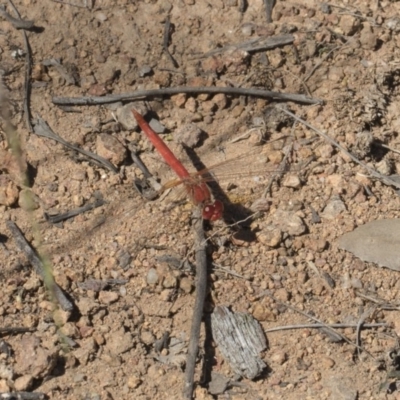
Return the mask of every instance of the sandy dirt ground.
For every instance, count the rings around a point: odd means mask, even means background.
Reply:
[[[45,0],[14,0],[23,20],[33,20],[35,28],[26,32],[32,55],[29,105],[35,131],[40,117],[51,129],[68,142],[109,159],[117,169],[114,173],[56,142],[30,132],[24,110],[26,62],[24,34],[0,14],[0,70],[2,74],[2,132],[0,136],[0,392],[41,392],[51,399],[182,399],[186,355],[195,295],[194,250],[190,203],[171,206],[172,193],[152,201],[143,200],[131,183],[144,175],[133,162],[129,151],[134,150],[163,185],[173,176],[135,125],[129,113],[133,106],[144,112],[180,159],[193,166],[181,143],[185,143],[206,167],[248,153],[223,167],[219,185],[229,203],[223,219],[207,224],[208,291],[195,374],[194,399],[397,399],[398,359],[395,355],[400,332],[398,271],[367,263],[338,248],[337,238],[369,220],[398,218],[400,201],[395,188],[369,176],[368,172],[304,124],[297,122],[278,108],[284,108],[323,131],[362,161],[385,175],[400,173],[400,158],[396,152],[399,128],[400,26],[400,2],[357,0],[353,2],[277,1],[269,24],[262,0],[196,0],[94,1],[93,8]],[[233,311],[250,313],[259,321],[267,339],[268,347],[259,355],[267,366],[255,380],[237,377],[210,336],[209,316],[217,305],[229,306]],[[54,97],[106,96],[177,87],[252,88],[302,96],[322,102],[313,104],[226,93],[180,93],[89,105],[56,106]],[[59,309],[6,226],[7,219],[15,222],[32,245],[51,258],[54,278],[73,304],[72,312]],[[46,221],[43,213],[58,214],[92,203],[100,193],[106,204],[57,225]],[[327,324],[344,323],[337,335],[309,327],[268,332],[271,328],[314,323],[311,316]],[[18,162],[12,156],[5,136],[11,120],[23,149]],[[234,223],[253,206],[262,211],[244,225]],[[356,325],[361,322],[383,325],[361,329],[358,349]],[[30,185],[23,185],[19,166],[26,166]],[[27,213],[26,192],[33,193],[33,211]],[[9,327],[32,328],[26,333],[1,331]],[[225,378],[230,382],[218,392],[214,382]],[[279,45],[267,49],[260,45],[275,38]],[[9,2],[3,2],[11,15],[15,16]],[[274,141],[257,147],[259,141]]]

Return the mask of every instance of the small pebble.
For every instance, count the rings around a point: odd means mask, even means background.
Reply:
[[[287,233],[292,236],[297,236],[301,235],[306,232],[307,228],[301,217],[295,214],[295,212],[290,211],[278,210],[273,216],[274,225],[282,230],[282,231]]]
[[[148,345],[153,345],[156,339],[154,335],[149,331],[145,330],[142,330],[140,337],[141,341],[145,344]]]
[[[221,93],[218,93],[220,94],[216,94],[213,98],[213,101],[216,105],[219,110],[226,108],[227,104],[227,98],[225,94]]]
[[[171,96],[171,99],[175,106],[179,108],[183,108],[186,102],[186,98],[187,98],[186,94],[182,93],[174,96]]]
[[[179,285],[180,289],[186,293],[188,294],[189,293],[192,291],[193,285],[192,280],[187,277],[184,277],[180,280]]]
[[[268,246],[273,248],[278,246],[281,242],[282,238],[282,234],[281,230],[272,226],[268,227],[257,234],[257,239],[260,243]]]
[[[119,299],[119,294],[115,292],[107,291],[100,291],[99,294],[99,301],[104,304],[111,304],[115,302]]]
[[[84,381],[85,379],[86,381],[86,375],[81,373],[76,373],[78,374],[75,374],[73,378],[74,382],[75,383],[79,383]]]
[[[148,272],[146,277],[146,281],[148,285],[156,285],[158,282],[159,278],[157,270],[154,268],[150,268]]]
[[[7,366],[6,364],[0,363],[0,379],[12,380],[12,379],[14,375],[13,368],[12,370],[11,366]]]
[[[375,33],[372,32],[371,28],[368,26],[361,31],[360,40],[360,42],[363,48],[369,50],[373,50],[376,48],[378,39]]]
[[[146,65],[144,67],[143,65],[139,71],[139,75],[140,77],[144,77],[152,74],[153,71],[151,67]]]
[[[136,375],[132,375],[128,378],[127,383],[127,384],[130,389],[134,389],[138,387],[142,382],[142,380]]]
[[[335,365],[335,361],[331,358],[326,356],[321,356],[319,359],[321,366],[324,370],[329,369],[330,369]]]
[[[283,186],[292,188],[297,189],[301,187],[301,183],[300,178],[296,175],[286,175],[282,183]]]
[[[327,205],[321,214],[321,218],[322,217],[329,220],[334,220],[338,215],[344,211],[346,211],[346,207],[342,200],[337,196],[333,196],[335,197],[332,197]]]
[[[322,158],[326,159],[330,159],[332,157],[334,150],[333,146],[329,144],[324,144],[317,149],[317,154],[319,154]]]
[[[111,135],[104,133],[100,133],[102,134],[97,135],[96,146],[96,150],[99,155],[104,158],[110,161],[115,165],[119,165],[123,163],[127,155],[126,149],[122,143],[115,137]]]
[[[161,134],[165,132],[165,126],[160,123],[160,121],[154,118],[152,118],[149,122],[150,127],[158,134]]]
[[[362,289],[363,287],[363,285],[360,279],[356,278],[352,278],[350,281],[352,289],[353,288],[358,289]]]
[[[203,132],[196,124],[191,123],[187,124],[181,126],[173,135],[176,142],[185,144],[187,147],[192,148],[196,147],[199,143],[201,139]]]
[[[39,208],[39,205],[35,200],[32,193],[29,189],[23,189],[19,194],[18,204],[23,210],[27,211],[31,211],[35,210]],[[9,199],[11,199],[11,197],[10,193],[7,188],[7,191],[9,195]],[[16,195],[15,194],[14,190],[11,191],[12,195]],[[0,196],[1,198],[1,193]]]
[[[71,315],[71,312],[69,311],[65,311],[60,308],[57,308],[53,313],[53,318],[57,326],[62,326],[67,323]]]
[[[249,23],[244,23],[246,24],[243,24],[241,29],[244,36],[250,36],[252,35],[254,31],[254,27],[253,24]]]
[[[7,380],[3,379],[0,379],[0,393],[6,393],[10,392],[11,389],[7,383]],[[11,385],[11,382],[10,383]]]
[[[143,117],[147,112],[147,106],[142,102],[133,102],[123,105],[125,106],[119,106],[116,110],[116,116],[119,124],[121,124],[124,129],[128,130],[132,130],[137,129],[138,125],[132,113],[132,108],[139,112]]]
[[[284,364],[287,360],[288,357],[286,353],[282,351],[277,351],[269,356],[269,359],[273,362],[279,365],[280,365]]]
[[[88,91],[88,94],[92,96],[102,96],[106,95],[108,91],[105,85],[101,83],[93,83],[95,84],[91,85]]]
[[[95,18],[101,22],[107,21],[108,18],[107,17],[104,13],[100,12],[99,12],[95,14]]]
[[[197,100],[192,97],[190,97],[186,102],[184,108],[188,111],[192,113],[195,113],[197,110]]]
[[[175,288],[177,284],[177,278],[170,273],[168,275],[167,273],[162,282],[163,289],[164,288],[168,289]]]
[[[400,18],[396,16],[397,17],[393,17],[386,20],[385,24],[388,29],[396,33],[400,32]]]
[[[33,381],[33,376],[31,375],[25,375],[18,377],[14,382],[14,387],[17,392],[23,391],[27,391],[31,388]]]
[[[274,297],[283,302],[287,302],[288,301],[290,296],[286,289],[282,288],[277,290],[274,292]]]
[[[173,293],[174,295],[175,291],[174,289],[164,289],[160,294],[160,300],[164,302],[168,302],[172,300],[170,299],[173,298]]]
[[[341,15],[339,26],[342,31],[343,35],[350,36],[357,32],[360,26],[360,19],[350,15]]]
[[[109,337],[105,346],[105,349],[110,352],[111,356],[115,357],[126,352],[131,349],[135,345],[135,341],[132,336],[132,334],[128,332],[124,332],[123,328],[114,333]]]
[[[257,302],[254,306],[252,313],[253,317],[259,321],[272,321],[272,322],[276,320],[276,317],[274,313],[263,305]]]

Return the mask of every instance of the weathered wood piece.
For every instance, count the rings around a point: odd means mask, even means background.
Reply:
[[[259,355],[267,347],[265,335],[259,323],[250,314],[242,313],[233,313],[227,307],[221,306],[217,306],[211,316],[212,332],[215,343],[216,342],[221,353],[234,372],[248,379],[254,379],[262,372],[266,365]]]

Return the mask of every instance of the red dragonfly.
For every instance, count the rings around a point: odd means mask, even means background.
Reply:
[[[181,163],[164,142],[153,130],[141,115],[136,110],[132,109],[132,112],[140,127],[156,149],[166,162],[179,178],[168,182],[163,187],[163,189],[168,189],[182,184],[191,202],[195,205],[201,208],[203,218],[208,220],[215,221],[221,218],[223,214],[224,208],[222,201],[214,199],[206,182],[215,181],[220,178],[225,180],[230,177],[235,181],[241,177],[246,177],[249,184],[258,186],[254,179],[260,180],[260,176],[265,176],[274,172],[279,173],[276,163],[274,165],[268,164],[269,156],[264,151],[265,146],[258,146],[249,152],[240,154],[234,157],[216,164],[203,170],[193,173],[189,173],[185,166]],[[276,147],[277,152],[282,156],[282,148],[288,137],[285,136],[267,143]],[[214,179],[214,172],[218,179]]]
[[[202,217],[208,220],[215,221],[221,218],[223,213],[223,203],[218,200],[214,200],[212,196],[209,188],[206,183],[202,180],[200,175],[196,174],[190,174],[185,167],[176,157],[157,133],[153,131],[149,125],[144,119],[136,110],[131,110],[140,127],[147,137],[152,143],[156,149],[180,179],[184,186],[192,203],[196,206],[200,206],[202,210]]]
[[[203,218],[214,222],[222,217],[225,208],[221,200],[214,200],[207,182],[229,182],[228,190],[236,188],[236,182],[241,182],[238,187],[239,203],[243,204],[250,199],[254,200],[256,195],[265,189],[265,178],[272,173],[281,174],[278,165],[283,156],[283,148],[287,137],[280,138],[269,142],[262,146],[257,146],[247,152],[237,145],[227,146],[226,150],[230,154],[229,159],[215,163],[215,154],[211,155],[213,165],[200,171],[190,173],[137,111],[131,110],[141,128],[154,146],[178,177],[178,179],[171,180],[162,186],[161,192],[176,187],[181,186],[193,204],[201,208]],[[144,204],[137,201],[122,203],[128,207],[123,210],[117,209],[117,213],[111,218],[107,218],[105,223],[103,217],[88,229],[92,231],[99,229],[107,229],[107,235],[110,230],[110,224],[116,221],[125,221],[133,214],[137,214]],[[245,219],[248,215],[248,209],[240,206],[231,209],[237,218],[239,214]],[[78,232],[70,239],[74,244],[83,241]],[[261,197],[256,209],[265,209],[266,203]],[[107,213],[114,213],[116,207],[110,206]],[[64,245],[59,249],[54,249],[56,253],[63,252]],[[117,193],[117,198],[121,200],[121,194]],[[246,188],[251,191],[249,198]],[[116,194],[112,188],[111,193]],[[88,237],[93,235],[84,234]],[[224,202],[231,200],[227,198]],[[81,226],[78,231],[82,231]],[[181,197],[177,195],[176,199]],[[271,161],[272,157],[275,161]]]

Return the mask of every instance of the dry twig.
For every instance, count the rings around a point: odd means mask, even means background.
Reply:
[[[294,36],[290,34],[283,35],[279,35],[271,37],[267,36],[267,37],[264,36],[253,39],[247,40],[247,41],[235,44],[231,44],[223,47],[215,49],[201,55],[197,55],[188,59],[193,59],[204,58],[220,54],[228,51],[232,51],[241,50],[247,52],[253,52],[270,50],[280,46],[288,45],[294,43]]]
[[[45,267],[39,257],[26,240],[22,233],[16,224],[9,219],[6,223],[7,227],[11,232],[16,243],[20,250],[24,252],[37,273],[42,279],[45,283],[53,297],[57,300],[61,308],[65,311],[71,311],[73,308],[73,304],[67,299],[62,290],[56,283],[50,271],[45,270]]]
[[[217,94],[222,93],[227,95],[250,96],[262,98],[267,98],[275,100],[288,101],[296,102],[306,104],[320,104],[324,102],[320,99],[312,98],[299,94],[282,93],[265,90],[250,88],[222,87],[205,87],[182,87],[142,90],[135,91],[135,92],[116,95],[100,96],[90,96],[74,98],[70,97],[64,97],[56,96],[52,98],[53,103],[60,106],[65,105],[99,105],[120,102],[125,102],[163,96],[170,96],[183,93],[195,95],[198,94]]]
[[[179,66],[177,62],[171,54],[168,48],[168,46],[170,38],[170,31],[171,25],[169,15],[166,19],[164,31],[163,50],[167,55],[171,62],[175,68],[179,68]]]
[[[349,324],[345,323],[329,324],[321,324],[315,323],[313,324],[303,324],[295,325],[279,326],[265,330],[265,333],[269,333],[287,330],[304,329],[319,329],[327,327],[332,328],[339,329],[352,328],[357,329],[359,326],[359,324]],[[373,323],[371,324],[361,324],[361,328],[368,329],[372,328],[387,327],[390,325],[386,323]]]
[[[266,13],[266,17],[267,23],[272,23],[272,11],[275,4],[275,0],[264,0],[264,4]]]
[[[51,129],[48,125],[43,119],[38,116],[35,125],[34,132],[36,135],[51,139],[56,141],[62,144],[66,147],[82,154],[89,158],[93,159],[98,163],[102,165],[114,173],[118,173],[118,169],[110,162],[102,157],[89,151],[85,150],[66,141],[55,133]]]
[[[0,327],[0,334],[9,334],[20,333],[33,332],[37,329],[32,328],[18,327]]]
[[[0,15],[13,25],[14,28],[19,29],[26,29],[28,30],[33,28],[34,26],[34,21],[28,20],[21,20],[18,12],[15,7],[12,3],[13,2],[9,1],[10,6],[14,9],[15,12],[18,16],[18,18],[15,18],[8,13],[5,9],[4,6],[0,6]]]
[[[7,393],[0,393],[0,399],[3,400],[41,400],[46,398],[46,394],[39,392],[11,392]]]
[[[356,333],[356,341],[358,356],[360,357],[361,341],[361,335],[360,333],[366,319],[367,318],[373,313],[374,313],[377,307],[373,306],[364,311],[364,312],[360,317],[360,318],[357,324]]]
[[[324,323],[320,320],[308,314],[289,304],[283,302],[274,297],[269,291],[265,291],[258,296],[260,298],[264,296],[267,296],[277,303],[282,305],[289,309],[306,317],[313,321],[318,323],[324,327],[319,329],[324,329],[329,332],[345,341],[349,344],[363,351],[368,354],[371,358],[376,359],[373,355],[364,348],[361,347],[354,343],[344,335],[337,332],[328,325]]]
[[[363,293],[357,289],[356,294],[357,296],[374,303],[378,305],[379,309],[386,310],[400,310],[400,304],[398,303],[393,303],[395,304],[386,301],[386,300],[379,298],[377,298],[375,294],[369,294]]]
[[[47,222],[54,224],[57,224],[61,222],[74,217],[78,215],[99,207],[104,206],[105,202],[102,197],[97,197],[94,202],[85,204],[84,206],[76,208],[72,210],[67,211],[67,212],[54,215],[50,215],[46,212],[45,211],[44,216]]]
[[[200,335],[200,330],[203,313],[204,304],[207,292],[207,267],[206,244],[202,216],[199,208],[195,209],[193,219],[193,230],[195,238],[196,256],[196,290],[195,303],[193,311],[192,323],[187,355],[185,377],[185,381],[183,394],[185,399],[191,399],[193,394],[194,373],[198,348],[198,343]]]

